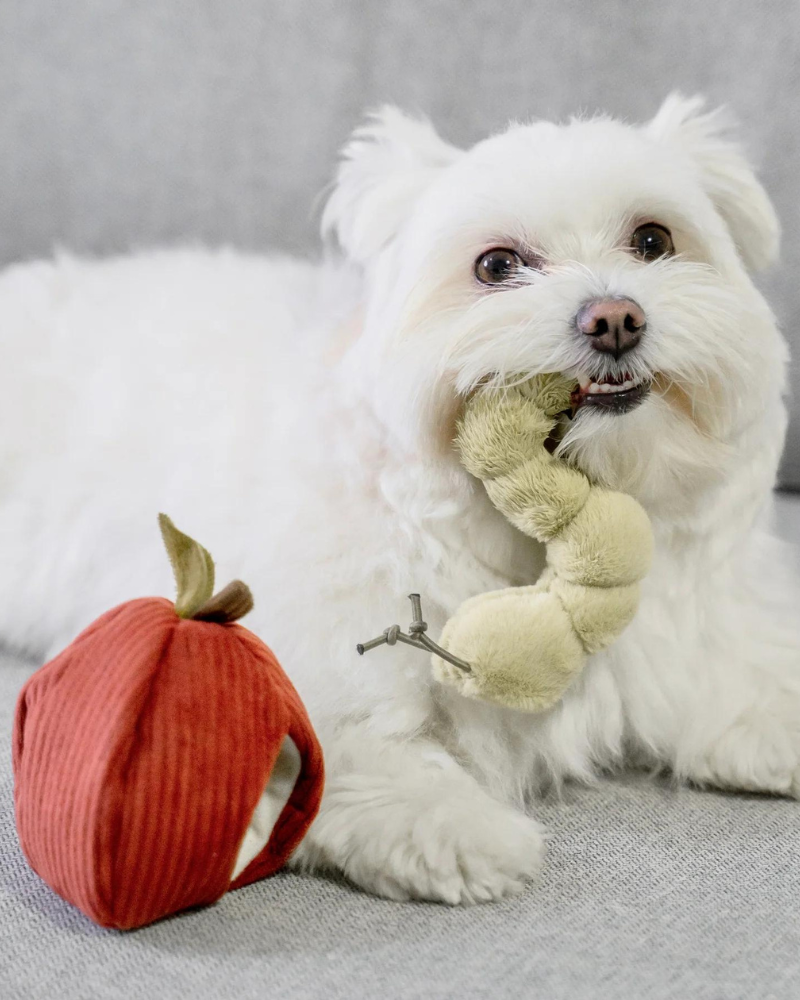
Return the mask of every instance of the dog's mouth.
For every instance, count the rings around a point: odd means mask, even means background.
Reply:
[[[635,408],[646,398],[650,391],[651,384],[649,380],[636,378],[628,372],[621,375],[606,375],[594,382],[587,376],[580,376],[578,387],[573,391],[571,399],[573,414],[585,407],[597,408],[609,413],[623,414]]]

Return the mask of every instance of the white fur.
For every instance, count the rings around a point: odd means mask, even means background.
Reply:
[[[220,582],[239,575],[253,586],[257,607],[248,623],[272,645],[304,697],[325,746],[328,776],[322,812],[296,856],[296,864],[334,866],[371,892],[458,902],[494,899],[519,889],[541,866],[544,837],[526,811],[542,784],[592,777],[626,760],[666,767],[690,782],[798,795],[800,785],[800,586],[769,526],[770,495],[784,434],[785,345],[746,270],[773,257],[778,229],[769,201],[737,149],[695,103],[672,97],[650,125],[637,128],[606,119],[517,125],[464,153],[440,141],[430,127],[388,110],[350,145],[324,219],[351,255],[352,264],[308,264],[201,251],[155,253],[97,262],[66,258],[10,268],[0,280],[0,426],[0,632],[8,643],[41,654],[53,652],[113,602],[172,588],[154,517],[163,509],[216,555]],[[427,657],[408,647],[382,648],[359,659],[354,646],[408,615],[406,593],[420,590],[433,636],[463,599],[480,592],[536,579],[542,553],[493,511],[480,486],[459,468],[450,446],[459,396],[487,373],[600,370],[605,366],[580,343],[571,321],[582,301],[605,293],[630,295],[646,309],[648,333],[624,366],[680,387],[621,417],[583,411],[566,434],[561,452],[599,480],[634,493],[652,514],[658,549],[637,619],[613,648],[594,657],[558,708],[533,717],[465,700],[432,684]],[[486,291],[472,277],[472,263],[483,249],[511,242],[537,250],[549,264],[508,289]],[[668,224],[680,252],[676,258],[643,264],[624,248],[636,220]]]

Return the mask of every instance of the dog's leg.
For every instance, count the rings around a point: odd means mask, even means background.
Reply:
[[[650,670],[634,662],[625,684],[627,711],[633,731],[638,733],[642,747],[668,765],[678,778],[701,785],[786,795],[800,796],[800,588],[788,574],[770,594],[750,591],[747,602],[734,602],[722,596],[701,618],[693,636],[686,633],[670,652],[668,642],[659,654],[654,653]]]
[[[425,899],[460,905],[495,900],[521,891],[527,881],[539,872],[545,851],[542,830],[534,820],[492,798],[438,743],[423,739],[380,739],[355,724],[340,734],[326,752],[326,788],[320,813],[292,860],[293,866],[311,869],[337,869],[365,890],[396,900]]]
[[[739,677],[741,700],[737,705],[728,699],[711,696],[696,704],[692,713],[688,714],[671,762],[673,769],[678,777],[700,785],[800,797],[800,692],[797,678],[789,684],[752,669],[747,677]],[[800,675],[800,652],[797,671]]]

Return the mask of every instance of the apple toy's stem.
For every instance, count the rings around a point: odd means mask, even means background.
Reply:
[[[466,673],[473,672],[470,664],[448,652],[427,636],[427,623],[423,620],[422,615],[420,595],[416,593],[408,595],[411,601],[413,619],[408,628],[408,634],[401,632],[399,625],[392,625],[383,632],[381,636],[355,647],[360,655],[383,644],[395,645],[398,641],[437,655]]]
[[[179,531],[167,515],[161,512],[158,517],[161,534],[174,572],[177,594],[174,610],[180,618],[227,624],[234,623],[253,609],[253,597],[247,585],[236,579],[218,592],[214,593],[215,571],[213,559],[207,550],[192,538]]]

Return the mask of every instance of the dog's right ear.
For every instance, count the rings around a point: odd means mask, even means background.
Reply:
[[[322,234],[335,233],[341,246],[354,261],[366,262],[394,238],[418,197],[439,172],[459,157],[460,151],[440,138],[428,121],[409,117],[395,107],[385,106],[372,115],[366,124],[357,129],[343,150],[334,188],[322,215]]]

